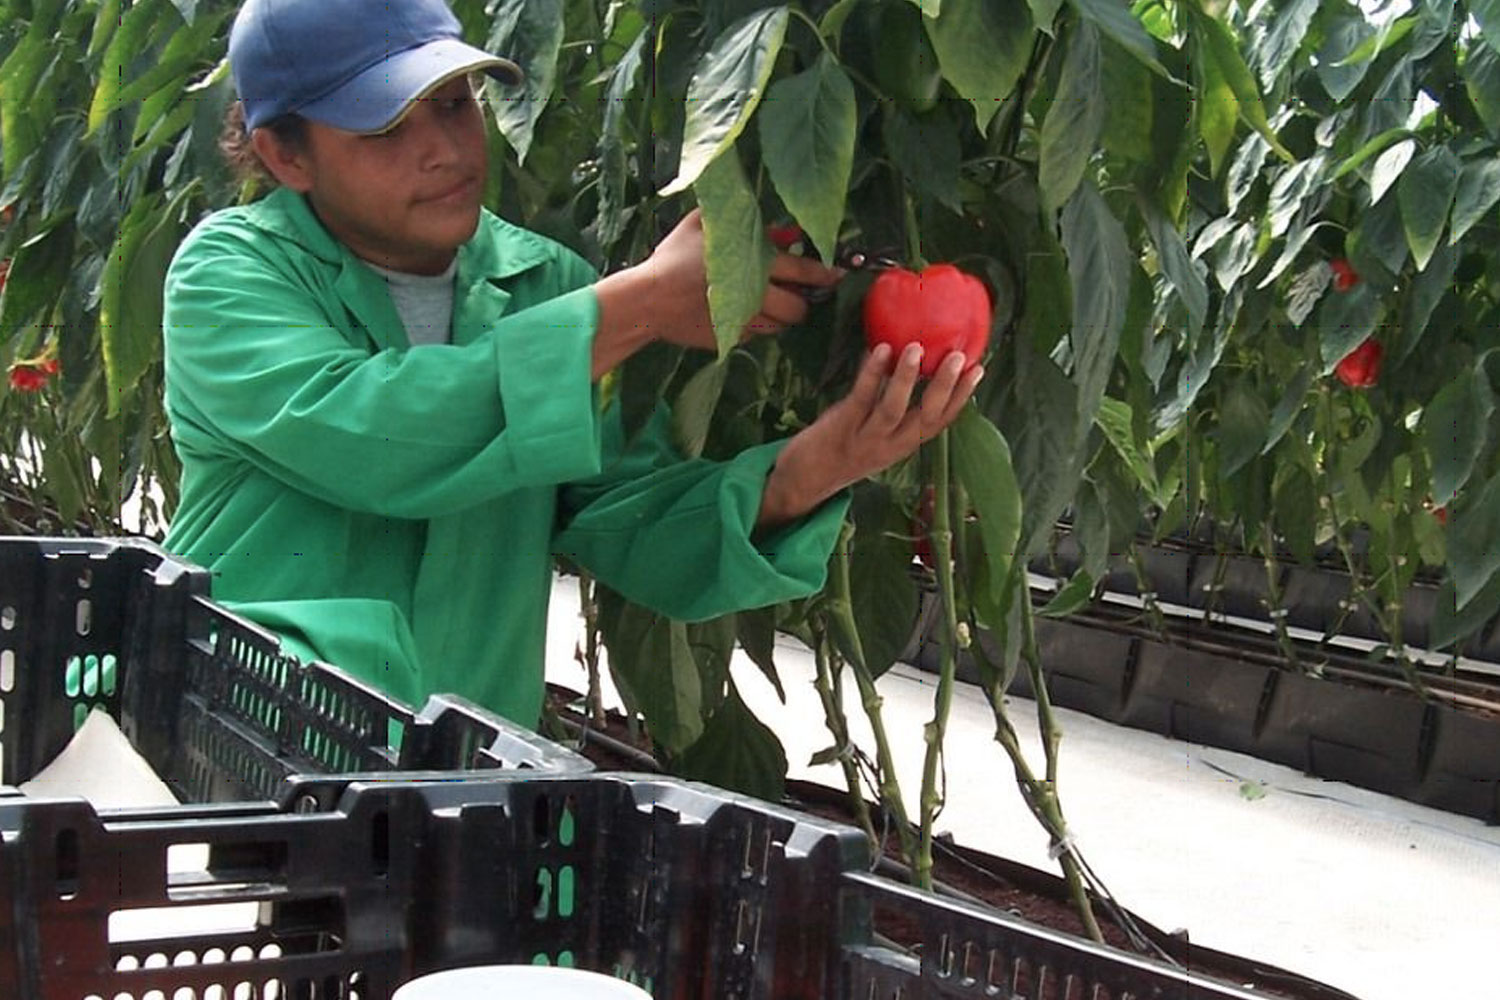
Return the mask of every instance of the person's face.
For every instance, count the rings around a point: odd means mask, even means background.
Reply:
[[[390,269],[415,273],[439,274],[450,263],[457,248],[476,231],[487,169],[487,151],[481,110],[466,79],[461,77],[444,84],[415,104],[395,128],[375,136],[359,135],[310,121],[305,149],[292,156],[300,162],[278,179],[305,194],[324,226],[360,258]]]

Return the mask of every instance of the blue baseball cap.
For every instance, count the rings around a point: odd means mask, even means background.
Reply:
[[[229,58],[236,88],[244,107],[247,131],[291,113],[344,130],[360,133],[378,133],[394,127],[418,99],[457,75],[481,70],[503,84],[517,85],[524,78],[518,65],[462,42],[460,24],[444,0],[245,0],[229,33]]]

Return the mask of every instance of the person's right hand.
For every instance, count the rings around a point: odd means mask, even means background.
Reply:
[[[595,287],[600,305],[599,329],[596,336],[594,373],[596,378],[654,339],[688,347],[713,350],[718,346],[709,310],[704,238],[701,213],[696,209],[683,218],[642,263],[602,279]],[[745,335],[775,334],[805,319],[808,305],[801,289],[832,286],[844,273],[814,260],[778,251],[771,264],[770,277],[758,312],[745,327]]]

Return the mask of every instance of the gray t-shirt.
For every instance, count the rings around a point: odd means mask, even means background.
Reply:
[[[393,302],[405,326],[410,343],[414,346],[428,344],[448,344],[451,339],[451,321],[457,260],[457,256],[445,271],[437,275],[420,275],[394,271],[374,265],[370,265],[387,280]]]

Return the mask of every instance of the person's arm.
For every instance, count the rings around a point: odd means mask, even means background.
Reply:
[[[983,368],[976,364],[966,370],[963,352],[952,352],[922,390],[920,401],[912,402],[921,360],[921,347],[911,344],[891,369],[890,347],[880,344],[864,361],[851,392],[787,442],[768,477],[756,523],[759,532],[803,517],[846,487],[884,469],[917,450],[955,420],[983,376]]]

